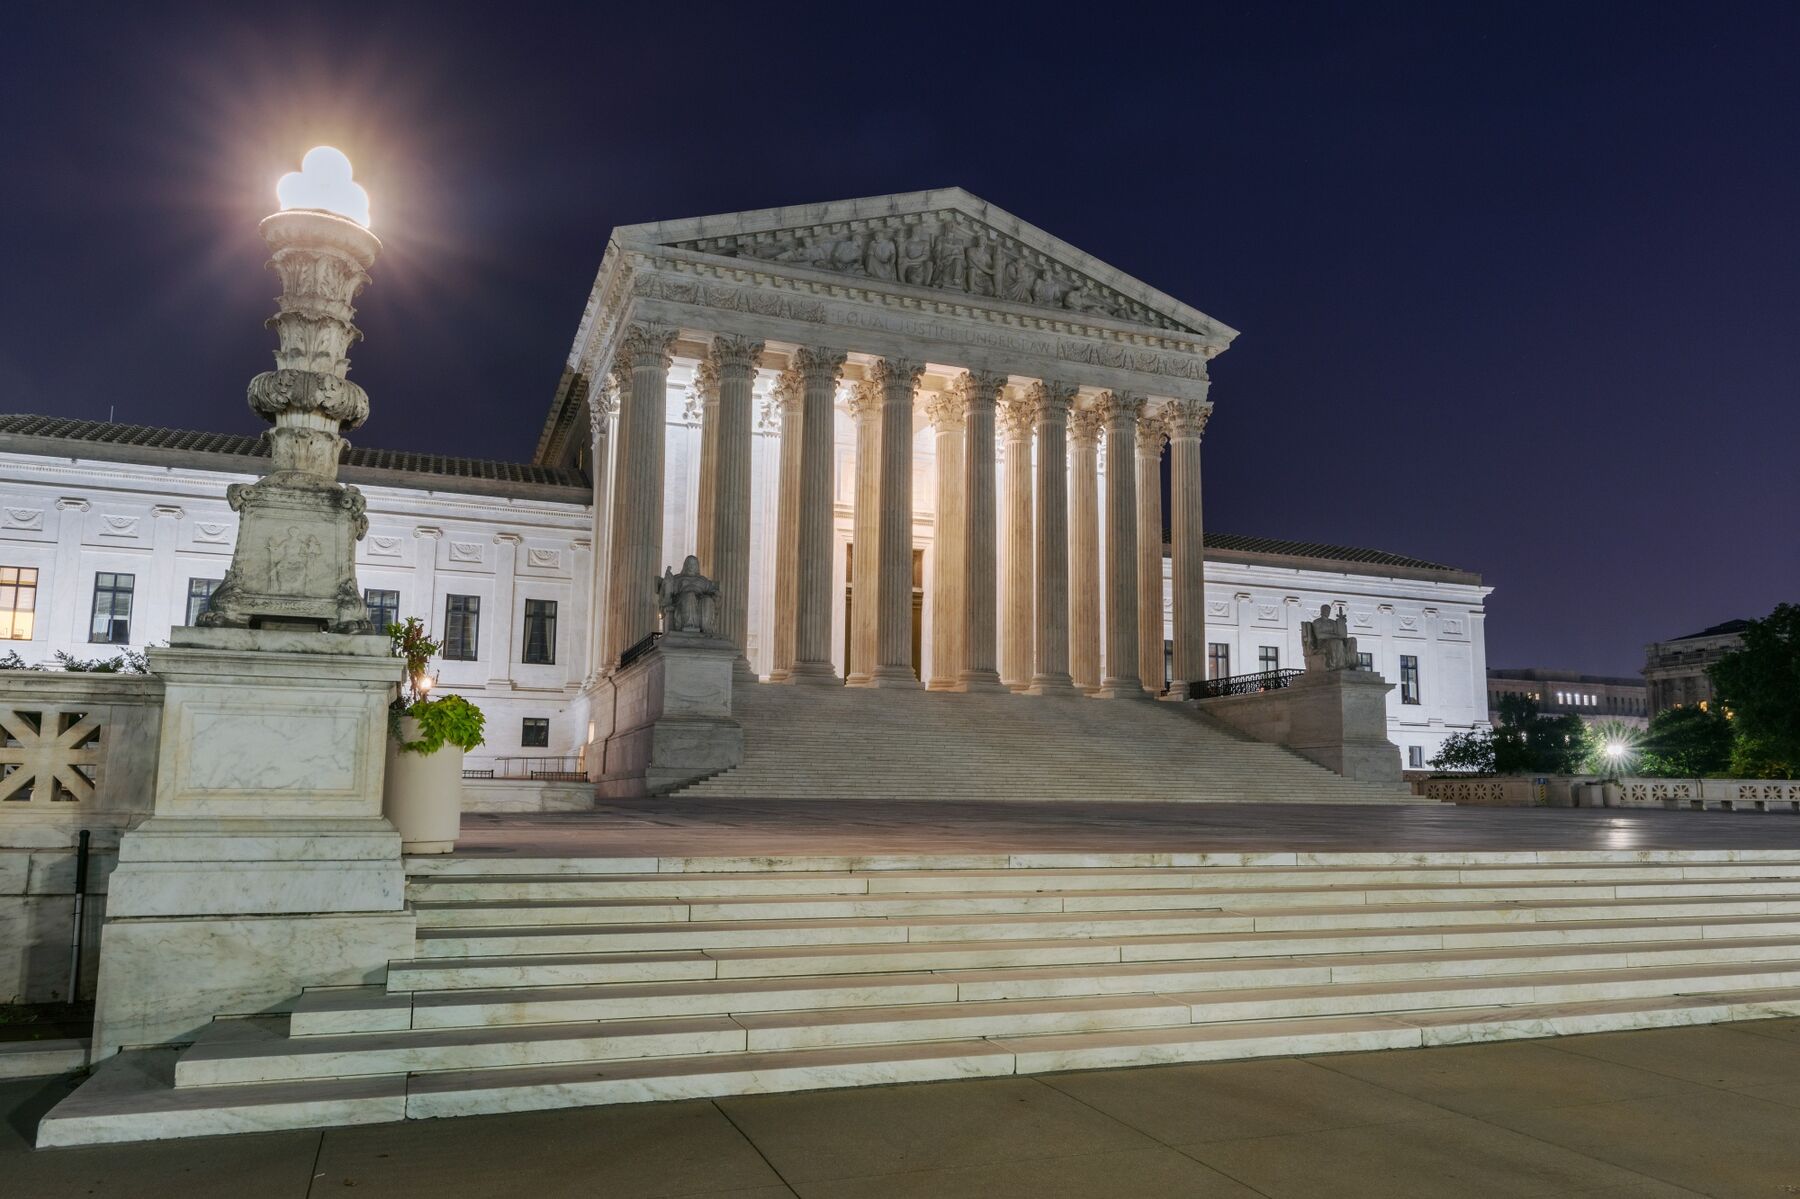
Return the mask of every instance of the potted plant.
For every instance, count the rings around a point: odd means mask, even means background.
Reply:
[[[434,681],[427,668],[440,647],[428,637],[419,618],[411,618],[387,628],[394,655],[405,660],[405,674],[398,696],[391,705],[382,811],[401,833],[404,852],[418,854],[451,852],[460,830],[463,755],[483,743],[484,716],[478,707],[460,695],[430,696]]]

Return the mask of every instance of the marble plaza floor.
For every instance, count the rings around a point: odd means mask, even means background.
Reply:
[[[1607,809],[1509,809],[1419,805],[1383,806],[1144,803],[979,801],[677,800],[605,802],[593,812],[465,816],[457,853],[466,856],[650,856],[967,855],[1066,852],[1101,854],[1215,851],[1436,851],[1732,849],[1800,849],[1800,815]]]
[[[0,1193],[23,1199],[124,1196],[134,1199],[241,1199],[559,1197],[739,1199],[1122,1199],[1575,1197],[1794,1196],[1800,1185],[1800,1018],[1438,1048],[1167,1066],[621,1106],[63,1150],[30,1150],[34,1122],[73,1085],[60,1078],[0,1082]]]

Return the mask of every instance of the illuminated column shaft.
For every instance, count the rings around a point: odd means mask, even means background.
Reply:
[[[844,352],[818,347],[802,347],[795,356],[803,391],[803,411],[800,427],[801,453],[795,601],[795,659],[791,674],[793,683],[835,685],[839,680],[832,662],[831,637],[833,608],[835,408],[836,389],[845,360]]]
[[[673,329],[641,324],[627,328],[616,351],[614,370],[620,393],[619,450],[615,473],[613,534],[609,594],[612,633],[609,639],[615,658],[657,629],[658,619],[655,586],[663,567],[662,528],[667,376],[676,334]]]
[[[590,386],[588,405],[590,428],[590,476],[592,483],[592,532],[593,562],[588,609],[588,679],[592,680],[609,665],[608,624],[607,581],[609,577],[612,491],[611,480],[613,437],[612,423],[615,404],[610,381]]]
[[[1069,525],[1069,669],[1076,688],[1090,694],[1100,687],[1100,628],[1098,450],[1101,431],[1101,413],[1091,408],[1070,413]]]
[[[1006,465],[1002,519],[1004,538],[1004,587],[1001,597],[1000,628],[1001,647],[1000,674],[1003,682],[1013,691],[1023,691],[1031,684],[1033,636],[1032,445],[1033,406],[1028,398],[1012,397],[1000,408]]]
[[[774,614],[770,682],[788,682],[796,658],[797,630],[798,556],[799,551],[804,387],[803,376],[796,366],[790,366],[775,383],[774,399],[780,414],[777,511],[774,580]]]
[[[963,534],[964,637],[960,689],[966,691],[1002,690],[997,666],[997,537],[995,425],[997,399],[1004,378],[983,372],[969,372],[959,381],[958,391],[965,404]]]
[[[1170,408],[1171,464],[1171,557],[1173,617],[1173,667],[1171,695],[1186,698],[1190,684],[1204,678],[1205,654],[1205,615],[1204,560],[1201,479],[1201,439],[1212,406],[1202,399],[1175,401]]]
[[[1031,694],[1068,694],[1074,691],[1069,671],[1069,583],[1067,423],[1075,389],[1057,382],[1041,382],[1034,387],[1038,435],[1036,517],[1035,658]]]
[[[965,471],[963,466],[966,402],[959,390],[953,390],[935,397],[926,409],[935,431],[936,499],[934,514],[932,615],[932,669],[928,690],[953,690],[959,687],[964,651],[964,556],[961,543],[964,535]]]
[[[703,572],[718,582],[717,564],[714,560],[715,506],[718,466],[719,424],[719,375],[714,363],[709,356],[699,362],[694,372],[693,391],[700,402],[700,419],[701,441],[697,471],[698,479],[694,551]]]
[[[1106,628],[1105,671],[1098,694],[1102,698],[1142,699],[1146,696],[1139,673],[1139,606],[1138,483],[1135,447],[1137,424],[1145,407],[1144,397],[1115,392],[1103,397],[1099,410],[1108,444],[1105,560]]]
[[[1143,687],[1152,694],[1161,694],[1165,672],[1164,631],[1163,528],[1161,502],[1161,458],[1167,427],[1160,412],[1143,414],[1138,420],[1135,440],[1137,477],[1138,621],[1139,651],[1138,668]]]
[[[877,362],[872,376],[882,395],[881,414],[878,538],[880,555],[877,582],[877,662],[870,681],[874,686],[915,688],[920,685],[912,660],[913,538],[913,458],[912,417],[915,392],[923,372],[923,364],[896,358]]]
[[[854,388],[848,405],[855,427],[855,487],[853,498],[851,558],[851,609],[849,613],[849,659],[846,665],[846,685],[867,686],[873,675],[877,643],[877,579],[879,572],[879,497],[881,418],[881,391],[872,381],[864,380]]]
[[[720,586],[718,635],[739,650],[734,665],[740,675],[749,675],[750,667],[746,656],[749,601],[751,478],[754,374],[764,343],[733,336],[722,336],[714,339],[708,363],[717,379],[717,400],[714,415],[717,430],[709,540],[701,542],[708,557],[701,564]]]

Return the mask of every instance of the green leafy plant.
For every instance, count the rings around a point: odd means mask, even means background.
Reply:
[[[461,695],[451,694],[433,698],[429,694],[435,682],[429,670],[431,659],[440,651],[440,645],[428,636],[421,620],[411,616],[402,623],[390,624],[387,629],[392,654],[405,662],[405,674],[397,696],[390,706],[390,734],[400,743],[401,751],[429,755],[450,744],[466,752],[484,744],[485,718],[479,707]],[[411,717],[417,724],[419,737],[409,740],[403,734],[400,718]]]
[[[43,667],[29,664],[20,656],[16,650],[9,650],[4,656],[0,656],[0,670],[23,670],[34,671],[43,670]]]
[[[1709,670],[1720,705],[1733,721],[1738,744],[1734,749],[1736,763],[1730,769],[1741,777],[1783,777],[1800,768],[1800,604],[1782,603],[1763,619],[1750,621],[1744,631],[1742,648],[1725,656]]]
[[[1443,743],[1438,754],[1428,761],[1433,770],[1485,774],[1495,774],[1495,744],[1493,730],[1488,727],[1451,734]]]
[[[1666,710],[1653,717],[1641,744],[1642,753],[1638,772],[1645,776],[1684,778],[1720,777],[1729,775],[1734,744],[1733,722],[1726,714],[1709,703]]]
[[[79,659],[64,651],[57,651],[54,656],[65,671],[78,672],[132,674],[149,674],[146,653],[126,649],[120,654],[109,658]]]

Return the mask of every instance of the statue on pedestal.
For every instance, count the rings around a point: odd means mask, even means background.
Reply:
[[[1348,622],[1344,616],[1332,616],[1330,604],[1322,604],[1318,618],[1302,623],[1302,643],[1305,660],[1305,668],[1309,671],[1333,671],[1358,669],[1359,663],[1356,639],[1348,635]]]
[[[719,591],[717,583],[701,574],[697,557],[688,555],[680,572],[665,568],[665,574],[657,583],[658,604],[662,614],[664,634],[683,633],[711,637],[717,637],[717,610]]]

